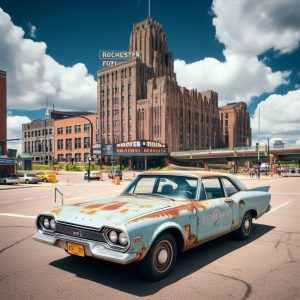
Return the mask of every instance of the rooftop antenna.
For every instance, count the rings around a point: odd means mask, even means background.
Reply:
[[[150,20],[150,10],[151,0],[148,0],[148,17]]]

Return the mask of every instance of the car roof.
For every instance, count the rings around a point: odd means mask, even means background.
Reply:
[[[203,178],[218,177],[223,177],[231,179],[234,183],[238,185],[238,187],[242,190],[246,190],[247,188],[237,177],[231,174],[221,173],[222,172],[202,171],[185,171],[179,170],[181,171],[146,171],[141,173],[140,175],[161,175],[182,176],[188,176],[197,177],[203,179]]]

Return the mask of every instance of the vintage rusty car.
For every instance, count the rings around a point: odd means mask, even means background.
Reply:
[[[144,274],[151,280],[158,280],[169,274],[173,268],[176,261],[177,254],[233,231],[239,239],[247,239],[251,233],[252,225],[252,219],[257,219],[270,210],[270,202],[271,196],[267,187],[249,189],[238,179],[234,176],[220,173],[171,171],[173,172],[143,172],[117,197],[61,206],[38,215],[36,220],[37,232],[33,237],[37,241],[62,248],[70,254],[83,257],[88,256],[121,264],[127,264],[138,261]]]

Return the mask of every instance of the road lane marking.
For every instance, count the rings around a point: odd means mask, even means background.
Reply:
[[[30,216],[18,214],[10,213],[0,213],[0,216],[12,217],[25,218],[34,219],[37,217],[35,216]]]
[[[294,200],[290,200],[290,201],[284,203],[278,206],[271,209],[270,212],[273,212],[287,205],[293,201]]]
[[[6,202],[1,202],[1,204],[5,204],[12,203],[15,201],[4,201]]]
[[[271,192],[271,194],[278,195],[300,195],[300,193],[285,193],[275,192]]]
[[[22,200],[26,200],[24,201],[29,200],[30,200],[34,198],[30,197],[29,198],[25,198]]]

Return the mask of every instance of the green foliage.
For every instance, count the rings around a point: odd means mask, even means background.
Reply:
[[[47,165],[33,164],[32,167],[33,170],[52,170],[53,168],[53,166],[51,165]]]

